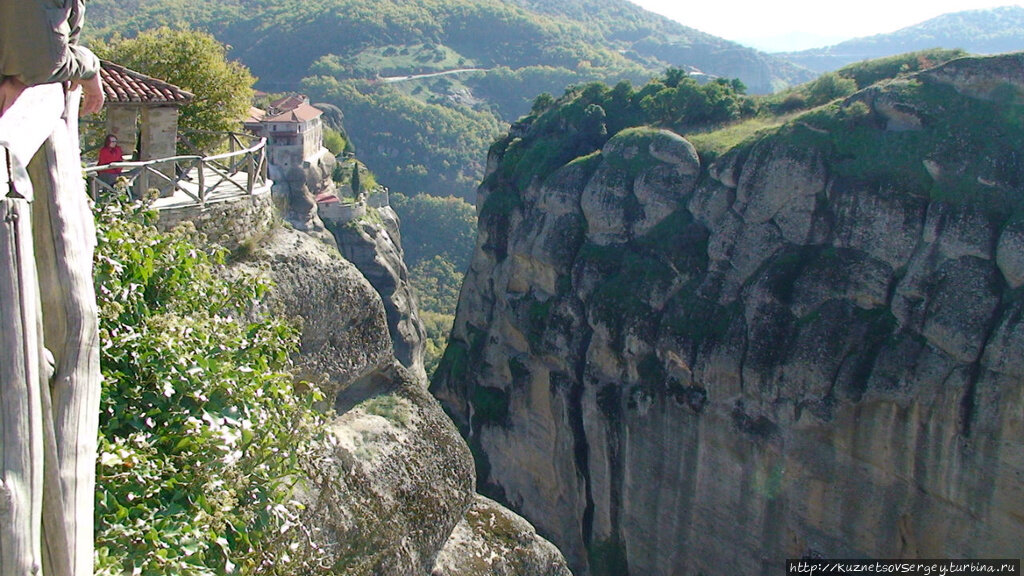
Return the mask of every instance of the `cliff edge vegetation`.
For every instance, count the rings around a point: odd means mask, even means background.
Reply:
[[[96,282],[101,308],[101,335],[104,377],[97,489],[96,569],[98,574],[336,574],[350,576],[426,574],[465,576],[481,573],[568,576],[563,556],[519,516],[476,495],[471,452],[420,378],[397,362],[381,297],[365,277],[331,245],[281,223],[280,217],[255,218],[229,238],[237,249],[229,255],[206,236],[221,237],[242,212],[271,210],[268,201],[247,198],[216,208],[222,216],[182,222],[169,231],[157,229],[158,215],[134,205],[107,205],[101,210]]]

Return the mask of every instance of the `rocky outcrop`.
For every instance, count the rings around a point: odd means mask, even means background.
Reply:
[[[359,205],[362,211],[359,217],[339,221],[320,216],[315,196],[336,193],[336,185],[331,176],[337,161],[326,149],[321,149],[321,154],[312,160],[286,170],[275,168],[271,174],[275,179],[274,193],[286,221],[297,229],[330,244],[336,244],[344,256],[367,278],[383,300],[395,355],[400,362],[422,380],[427,379],[423,361],[426,335],[408,279],[408,270],[403,258],[398,215],[386,204],[386,191],[383,196],[385,205],[368,207],[365,200]]]
[[[426,334],[408,278],[408,269],[404,261],[398,216],[389,205],[378,207],[368,207],[366,216],[343,223],[330,221],[329,227],[343,256],[355,265],[380,295],[383,302],[395,355],[398,360],[422,380],[426,380],[424,357]]]
[[[380,312],[380,300],[375,290],[352,264],[344,260],[336,250],[303,232],[278,226],[266,233],[245,261],[236,265],[241,269],[265,275],[274,283],[274,289],[266,300],[266,305],[282,316],[299,319],[301,323],[300,358],[298,363],[303,375],[326,386],[324,393],[332,399],[347,386],[383,369],[390,364],[393,358],[387,324]]]
[[[320,460],[314,495],[308,498],[314,513],[305,522],[319,528],[335,563],[344,575],[395,576],[430,573],[436,557],[473,502],[474,477],[472,459],[467,446],[420,381],[396,363],[338,397],[339,415],[332,426],[333,449]]]
[[[316,199],[317,195],[334,191],[335,187],[332,177],[332,172],[337,160],[326,148],[321,148],[319,154],[297,166],[286,168],[271,165],[269,175],[274,182],[273,193],[281,214],[287,222],[296,228],[329,243],[334,242],[318,214]]]
[[[1016,557],[1024,540],[1024,329],[1020,299],[1021,171],[1006,159],[1024,154],[1019,136],[993,136],[992,126],[1021,120],[1019,107],[1009,111],[981,96],[1017,88],[969,88],[972,77],[995,82],[1024,55],[972,60],[879,87],[801,118],[701,166],[688,141],[665,131],[638,128],[617,133],[597,153],[578,158],[542,178],[517,179],[516,158],[531,158],[529,125],[493,148],[489,173],[479,193],[479,235],[448,350],[431,386],[475,450],[481,490],[523,514],[561,549],[578,574],[779,574],[785,559],[807,556],[897,558]]]
[[[483,574],[498,576],[572,576],[560,552],[550,543],[538,536],[533,526],[504,507],[489,499],[478,495],[464,518],[457,526],[438,557],[431,576],[477,576]]]
[[[525,521],[497,505],[488,506],[477,503],[473,460],[468,447],[437,401],[426,392],[425,380],[396,362],[381,297],[354,265],[320,240],[285,226],[267,231],[234,268],[268,277],[274,285],[264,304],[279,314],[301,321],[301,349],[296,359],[301,377],[321,384],[335,411],[326,448],[314,460],[313,473],[297,496],[306,504],[307,515],[301,519],[315,543],[325,551],[334,573],[355,576],[402,576],[433,573],[437,561],[445,574],[463,574],[459,549],[468,541],[487,543],[491,550],[509,550],[509,557],[490,555],[473,565],[493,574],[568,574],[564,559],[550,544],[540,539]],[[548,572],[531,572],[533,566],[545,566]],[[480,520],[490,514],[499,521]]]

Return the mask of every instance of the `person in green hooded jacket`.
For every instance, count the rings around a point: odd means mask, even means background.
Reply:
[[[81,86],[83,91],[82,114],[97,113],[103,106],[103,96],[99,74],[100,62],[92,52],[78,43],[84,12],[84,0],[0,0],[0,113],[8,109],[27,87],[46,83],[69,82],[74,86]]]

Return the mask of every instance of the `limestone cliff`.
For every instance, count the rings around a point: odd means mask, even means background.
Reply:
[[[315,199],[318,194],[334,191],[335,185],[331,177],[336,161],[333,155],[325,148],[321,148],[319,154],[299,165],[289,167],[269,166],[269,176],[274,181],[273,192],[275,201],[283,218],[296,228],[330,243],[332,237],[326,230],[323,222],[319,216]]]
[[[408,270],[403,258],[398,217],[385,200],[383,205],[370,207],[363,205],[367,217],[339,222],[330,220],[327,216],[321,217],[315,197],[321,194],[333,194],[337,192],[332,176],[337,160],[323,147],[319,155],[300,166],[294,166],[288,169],[272,166],[271,175],[274,180],[274,198],[285,220],[295,228],[330,244],[335,242],[346,259],[352,262],[378,292],[383,300],[395,354],[400,363],[421,379],[426,378],[423,361],[425,332],[408,280]]]
[[[297,495],[308,505],[307,528],[329,553],[333,574],[358,576],[398,576],[438,574],[468,576],[481,566],[498,574],[568,576],[564,559],[550,544],[540,539],[525,521],[497,505],[482,505],[474,492],[475,478],[470,450],[436,400],[427,393],[424,379],[407,370],[395,358],[382,299],[364,276],[333,247],[306,233],[283,226],[264,231],[250,242],[246,258],[235,267],[268,277],[275,285],[265,305],[280,314],[298,318],[302,325],[301,350],[296,360],[303,376],[318,382],[333,403],[336,415],[331,425],[330,445],[317,461],[316,474],[306,482],[307,491]],[[479,544],[480,560],[464,551],[467,540]],[[480,522],[487,513],[501,522]],[[509,566],[526,568],[509,572]]]
[[[885,82],[762,134],[703,165],[691,142],[668,131],[640,127],[618,131],[594,154],[584,146],[551,166],[551,150],[567,151],[541,138],[542,122],[525,123],[492,148],[487,178],[479,191],[479,235],[448,349],[431,387],[474,448],[481,488],[525,516],[564,552],[576,574],[659,575],[780,574],[783,559],[814,555],[833,557],[1017,557],[1024,538],[1024,231],[1024,90],[1024,55],[955,61],[937,69]],[[573,134],[572,123],[552,121],[553,130]]]
[[[426,334],[408,278],[408,269],[404,260],[398,216],[389,205],[377,207],[367,207],[366,216],[343,223],[327,221],[328,225],[344,257],[355,265],[381,296],[386,314],[395,355],[399,361],[425,382],[424,353]]]

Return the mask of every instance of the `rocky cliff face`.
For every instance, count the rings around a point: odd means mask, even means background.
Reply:
[[[318,214],[317,205],[315,198],[318,194],[335,191],[335,185],[331,177],[336,161],[326,148],[321,148],[319,154],[302,165],[289,168],[270,166],[269,175],[274,182],[273,195],[282,217],[297,229],[330,243],[331,237]]]
[[[577,574],[778,574],[784,559],[813,555],[833,557],[1016,557],[1024,540],[1024,255],[1022,139],[1024,55],[962,61],[863,91],[841,103],[811,112],[702,166],[692,144],[671,132],[644,128],[621,130],[597,152],[571,161],[544,178],[522,179],[518,160],[531,158],[529,126],[493,147],[488,177],[479,192],[480,231],[448,351],[431,387],[473,446],[483,492],[512,505],[563,551]]]
[[[496,504],[483,502],[474,492],[475,478],[470,450],[436,400],[427,393],[424,379],[403,367],[395,358],[381,297],[354,265],[341,257],[335,248],[303,232],[281,227],[266,231],[250,251],[248,260],[235,266],[270,277],[275,287],[265,305],[302,322],[301,352],[296,360],[304,377],[319,382],[336,409],[328,447],[318,460],[315,474],[302,497],[311,513],[303,522],[329,554],[334,573],[357,576],[432,574],[468,576],[480,573],[567,576],[569,572],[561,555],[522,519]],[[466,548],[467,541],[477,548],[471,555]]]
[[[340,251],[347,260],[353,263],[379,293],[383,302],[396,359],[423,381],[427,378],[423,363],[426,334],[408,278],[408,269],[404,260],[398,216],[390,206],[367,207],[367,216],[344,224],[329,224]]]

